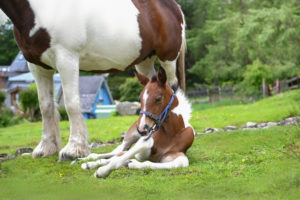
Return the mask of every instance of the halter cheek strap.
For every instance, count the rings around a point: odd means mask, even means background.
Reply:
[[[140,113],[140,114],[144,114],[148,117],[154,120],[155,121],[155,125],[152,127],[151,127],[149,136],[144,140],[146,140],[150,139],[154,133],[155,132],[158,130],[165,120],[169,114],[170,110],[171,107],[174,101],[175,97],[176,96],[174,92],[173,93],[170,102],[168,104],[161,114],[158,116],[153,115],[153,114],[146,111],[141,110]]]

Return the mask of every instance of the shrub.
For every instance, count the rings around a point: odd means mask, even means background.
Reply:
[[[261,92],[260,90],[262,83],[262,78],[266,78],[267,85],[273,82],[273,74],[270,66],[268,65],[263,64],[260,60],[255,60],[251,65],[247,65],[245,73],[243,75],[244,80],[239,84],[240,93],[241,93],[247,96],[260,96]]]
[[[14,115],[14,114],[10,109],[5,106],[4,105],[1,109],[0,107],[0,127],[5,127],[17,124],[20,122],[20,118],[19,117]]]
[[[21,91],[19,97],[19,102],[24,113],[28,114],[29,120],[32,121],[40,119],[41,114],[40,113],[39,109],[39,105],[37,89],[36,84],[31,84],[29,87]]]
[[[6,96],[4,92],[0,91],[0,109],[4,103],[4,102],[6,98]]]
[[[59,108],[58,106],[58,111],[60,115],[60,119],[63,121],[68,121],[68,115],[66,110],[64,106],[60,106]]]
[[[135,78],[127,78],[125,82],[120,86],[120,92],[121,96],[120,101],[139,101],[139,95],[143,88],[139,83],[137,79],[137,78],[133,77]]]

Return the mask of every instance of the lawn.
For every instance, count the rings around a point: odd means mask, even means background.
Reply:
[[[124,168],[114,172],[106,179],[97,179],[93,177],[94,170],[84,171],[80,169],[80,163],[71,166],[69,162],[57,162],[57,155],[41,159],[33,159],[29,157],[18,157],[17,159],[0,164],[0,199],[83,199],[136,199],[299,199],[300,193],[300,126],[289,126],[285,127],[274,127],[262,130],[222,132],[197,137],[189,151],[190,166],[185,169],[155,171],[151,170],[131,170]],[[229,106],[223,106],[202,110],[194,110],[191,122],[197,131],[201,132],[206,127],[214,127],[221,128],[231,125],[243,126],[247,121],[265,122],[270,121],[278,121],[289,116],[300,115],[300,90],[285,93],[251,104],[244,104]],[[27,123],[0,130],[0,153],[12,153],[19,147],[33,147],[39,142],[41,131],[41,123]],[[118,138],[121,132],[126,130],[137,117],[115,117],[103,120],[92,120],[87,122],[90,135],[90,141],[96,141],[100,139],[106,141]],[[68,122],[62,122],[60,126],[64,145],[68,139]],[[109,146],[92,151],[96,152],[106,152],[111,150],[116,146]]]

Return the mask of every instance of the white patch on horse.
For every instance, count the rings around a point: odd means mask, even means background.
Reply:
[[[8,18],[1,9],[0,11],[0,25],[1,25],[5,24],[8,19]]]
[[[141,137],[137,142],[131,149],[121,156],[116,156],[111,158],[109,163],[106,165],[102,167],[101,167],[96,171],[95,176],[96,177],[100,178],[104,178],[108,176],[112,170],[116,170],[120,168],[124,165],[125,165],[127,161],[135,156],[136,154],[141,153],[150,149],[151,149],[154,143],[154,142],[153,138],[149,138],[151,139],[145,141],[145,138],[147,137]]]
[[[192,127],[189,122],[189,121],[191,117],[191,111],[192,113],[191,105],[188,101],[188,99],[187,99],[182,91],[183,90],[178,89],[176,93],[176,96],[178,100],[178,106],[172,109],[172,111],[173,113],[178,115],[179,116],[181,115],[183,119],[185,127],[185,128],[190,127]]]
[[[113,69],[124,70],[139,57],[142,46],[142,40],[139,29],[138,18],[139,12],[131,0],[89,0],[91,1],[79,0],[76,1],[72,0],[29,0],[31,6],[36,18],[34,26],[30,33],[32,35],[40,28],[45,28],[51,37],[50,49],[44,52],[41,58],[43,62],[55,68],[55,62],[51,59],[55,59],[58,45],[73,52],[77,52],[79,56],[80,69],[88,71],[95,70],[106,70]]]
[[[184,168],[189,166],[189,161],[187,157],[185,156],[180,156],[170,161],[165,162],[161,163],[155,163],[150,161],[140,162],[134,159],[130,160],[131,161],[128,165],[129,168],[132,169],[145,169],[149,168],[154,170],[167,169]]]
[[[148,97],[149,97],[148,91],[147,88],[144,92],[143,97],[144,106],[142,110],[144,111],[148,111],[146,109],[146,105]],[[140,122],[140,127],[144,127],[144,126],[146,123],[145,119],[146,121],[146,116],[147,115],[143,114]]]

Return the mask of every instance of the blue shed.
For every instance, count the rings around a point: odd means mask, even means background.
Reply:
[[[107,118],[110,117],[110,113],[114,111],[115,107],[113,99],[106,80],[104,75],[99,76],[83,76],[79,77],[79,88],[81,104],[82,112],[85,119]],[[62,87],[57,96],[57,101],[60,106],[64,106]]]

